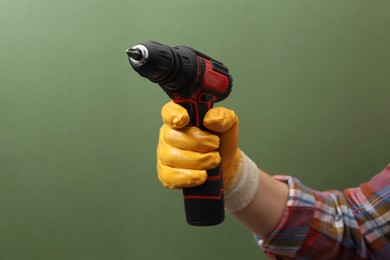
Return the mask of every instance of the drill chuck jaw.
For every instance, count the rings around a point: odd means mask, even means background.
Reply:
[[[135,45],[135,46],[126,50],[127,56],[128,54],[129,62],[130,62],[132,66],[137,67],[141,66],[147,61],[149,54],[148,50],[144,45],[138,44],[140,45]]]

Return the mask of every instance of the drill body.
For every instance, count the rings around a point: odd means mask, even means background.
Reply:
[[[227,67],[220,62],[191,48],[183,46],[172,47],[151,41],[147,41],[136,45],[127,51],[129,61],[133,69],[142,76],[159,85],[175,103],[177,103],[186,108],[190,117],[190,125],[206,130],[202,124],[205,113],[213,107],[214,103],[222,100],[228,97],[232,88],[232,78]],[[224,220],[223,187],[222,171],[220,165],[215,168],[207,171],[208,177],[205,183],[197,187],[183,189],[185,207],[187,222],[192,225],[202,226],[215,225],[220,223]]]

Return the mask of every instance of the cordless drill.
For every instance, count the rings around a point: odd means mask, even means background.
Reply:
[[[152,41],[146,41],[126,50],[128,59],[133,69],[142,76],[159,85],[175,103],[179,104],[188,110],[190,121],[189,125],[197,127],[203,130],[207,131],[203,125],[203,119],[207,111],[212,107],[214,103],[223,100],[230,94],[232,87],[232,78],[227,67],[220,62],[213,59],[191,48],[183,46],[172,47]],[[184,188],[183,190],[185,209],[187,222],[191,225],[200,226],[216,225],[224,221],[223,183],[221,164],[216,167],[207,171],[208,177],[205,183],[199,186],[190,188]]]

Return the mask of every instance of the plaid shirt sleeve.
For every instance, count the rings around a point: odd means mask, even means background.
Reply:
[[[390,259],[390,163],[382,172],[376,175],[369,181],[356,188],[352,188],[342,191],[331,191],[319,192],[305,186],[296,179],[288,176],[274,176],[278,180],[286,182],[290,186],[288,203],[282,219],[274,231],[269,234],[264,240],[256,238],[259,245],[270,258],[275,259]]]

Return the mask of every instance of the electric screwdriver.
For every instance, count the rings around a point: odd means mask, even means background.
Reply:
[[[127,50],[128,59],[133,69],[142,76],[159,85],[174,102],[186,108],[190,117],[190,121],[189,125],[194,126],[206,131],[202,123],[205,113],[212,107],[214,103],[222,100],[228,97],[232,88],[232,78],[227,67],[220,62],[204,54],[189,47],[183,46],[177,46],[173,47],[152,41],[147,41],[138,44]],[[191,225],[200,226],[216,225],[222,223],[224,219],[223,186],[223,178],[221,164],[215,168],[207,171],[208,177],[205,183],[199,186],[183,189],[184,201],[187,222]]]

